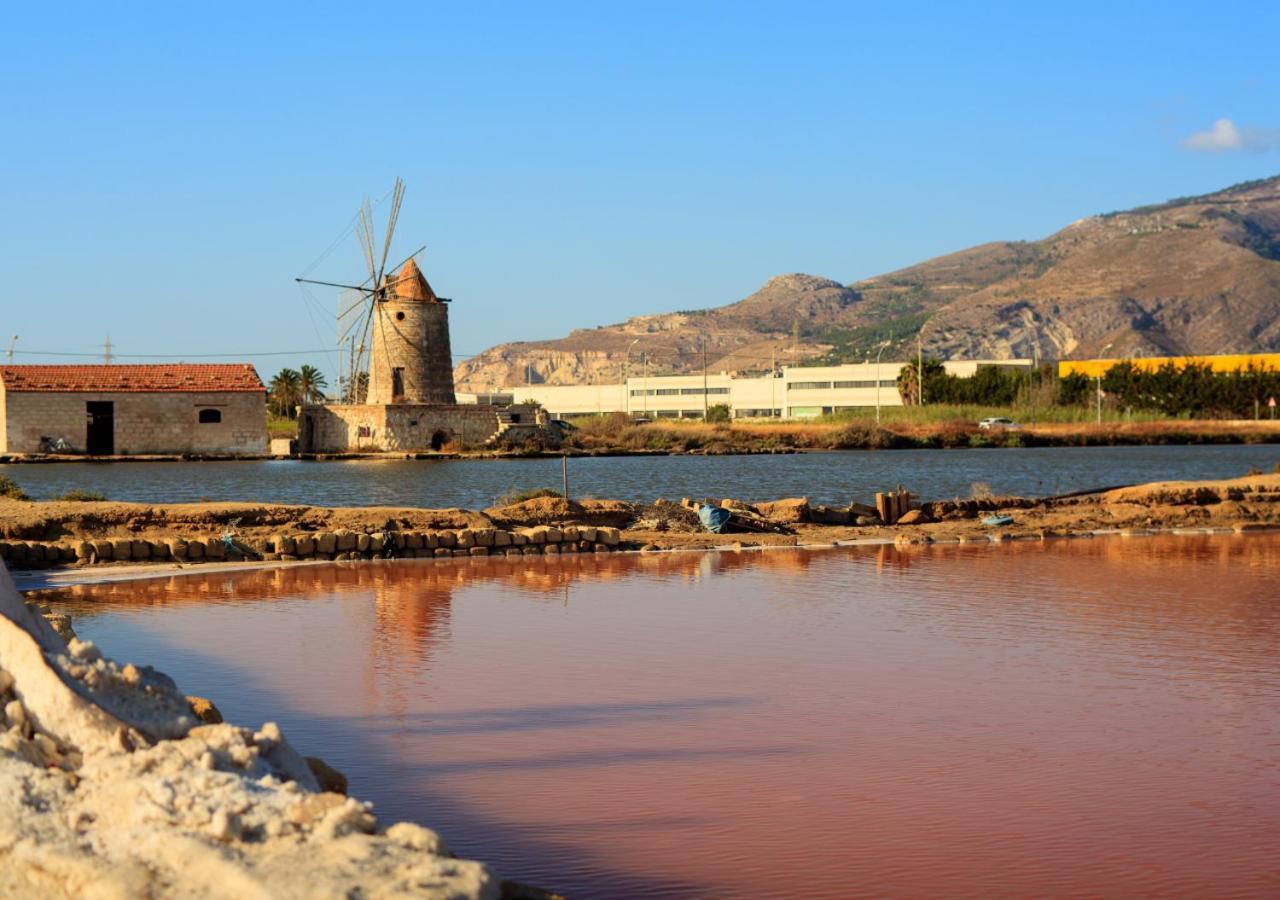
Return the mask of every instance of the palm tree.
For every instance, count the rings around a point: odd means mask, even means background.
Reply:
[[[269,390],[276,413],[287,418],[293,418],[295,414],[295,408],[301,396],[301,375],[296,371],[289,368],[284,368],[271,379]]]
[[[313,403],[323,401],[324,397],[322,390],[327,387],[327,382],[321,371],[310,365],[301,365],[299,373],[298,389],[303,403]]]

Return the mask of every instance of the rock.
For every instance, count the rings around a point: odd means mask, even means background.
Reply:
[[[224,721],[220,712],[211,700],[196,696],[186,696],[192,714],[203,724],[219,724]]]
[[[859,526],[866,527],[876,527],[883,526],[884,522],[877,516],[870,516],[860,515],[855,518],[854,523]]]
[[[335,543],[335,550],[338,552],[345,552],[354,551],[357,547],[357,537],[355,533],[349,530],[340,530],[334,533]]]
[[[611,547],[616,547],[620,542],[621,537],[619,529],[612,527],[602,527],[597,529],[597,541]]]
[[[793,524],[811,521],[811,511],[807,498],[792,498],[756,504],[755,506],[761,516],[771,522],[782,524]]]
[[[348,789],[348,779],[344,774],[325,763],[321,758],[314,756],[305,756],[304,760],[323,791],[346,796]]]
[[[911,509],[898,519],[896,524],[901,525],[918,525],[931,523],[933,520],[920,509]]]
[[[283,554],[294,554],[296,551],[296,540],[291,536],[282,534],[276,536],[273,540],[273,545],[275,552]]]
[[[320,532],[315,535],[316,552],[322,554],[331,554],[336,552],[337,542],[336,535],[330,532]]]

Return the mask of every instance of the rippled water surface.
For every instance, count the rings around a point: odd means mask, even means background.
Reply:
[[[582,897],[745,897],[1105,895],[1277,896],[1280,874],[1280,537],[1246,536],[1101,539],[899,550],[891,547],[708,555],[670,554],[334,565],[132,582],[60,591],[82,632],[117,657],[156,664],[189,692],[213,697],[232,722],[278,721],[296,746],[336,764],[384,817],[416,819],[440,831],[459,854],[489,861],[504,875]]]
[[[713,496],[757,500],[806,495],[815,502],[845,505],[853,498],[868,503],[873,494],[901,483],[926,499],[968,496],[974,482],[984,483],[997,493],[1036,496],[1159,480],[1224,478],[1244,475],[1251,467],[1269,471],[1280,461],[1280,446],[1270,445],[1183,446],[835,452],[787,455],[576,458],[569,462],[571,495],[648,502],[658,497]],[[115,500],[162,503],[215,499],[341,506],[403,505],[407,506],[484,508],[508,490],[561,486],[560,459],[514,459],[510,460],[345,461],[337,462],[263,461],[182,463],[73,463],[0,466],[34,498],[47,499],[75,489],[95,491]]]

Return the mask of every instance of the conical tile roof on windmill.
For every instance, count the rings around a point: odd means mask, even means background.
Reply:
[[[395,299],[408,300],[419,300],[427,302],[440,302],[418,266],[413,259],[409,259],[394,278],[389,281],[390,293]]]

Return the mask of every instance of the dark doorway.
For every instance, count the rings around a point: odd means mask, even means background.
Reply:
[[[87,421],[86,452],[91,455],[114,455],[114,404],[110,401],[91,401],[86,403]]]
[[[448,434],[441,430],[437,430],[432,436],[430,442],[430,446],[433,451],[439,451],[448,443],[450,439]]]
[[[399,402],[403,400],[404,394],[404,369],[401,367],[394,367],[391,372],[392,376],[392,402]]]

